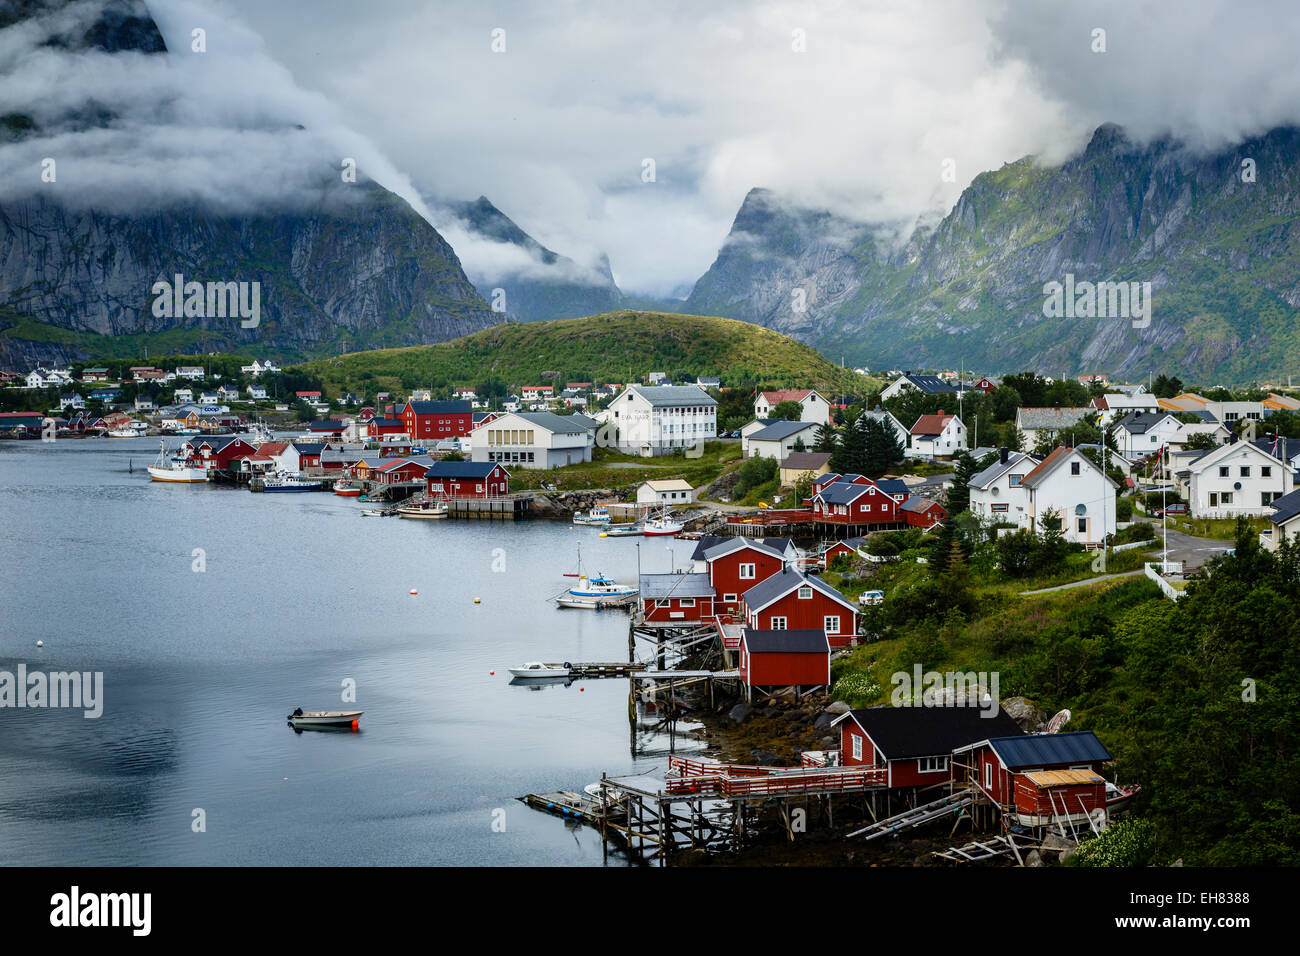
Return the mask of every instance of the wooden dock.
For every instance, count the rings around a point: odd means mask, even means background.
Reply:
[[[509,495],[484,498],[445,498],[449,518],[513,521],[520,520],[530,515],[533,495],[529,494]]]

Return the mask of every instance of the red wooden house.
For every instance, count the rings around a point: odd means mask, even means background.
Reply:
[[[649,623],[672,624],[702,623],[711,620],[715,613],[715,592],[705,573],[669,573],[665,574],[641,574],[638,598],[644,620]]]
[[[716,595],[719,610],[739,612],[741,596],[757,584],[782,571],[787,566],[784,553],[755,539],[729,538],[703,552],[702,558],[707,568],[708,579]]]
[[[855,639],[857,631],[857,608],[833,588],[815,577],[809,577],[787,568],[745,592],[742,598],[742,609],[745,623],[754,630],[823,629],[832,647],[844,647]]]
[[[874,526],[895,526],[905,523],[898,510],[902,504],[870,479],[854,476],[862,480],[838,480],[815,492],[811,499],[814,521],[832,524],[857,527]]]
[[[297,452],[298,460],[297,465],[299,470],[321,467],[321,454],[329,446],[322,442],[292,442],[293,448]]]
[[[462,498],[485,498],[509,494],[509,474],[501,464],[492,462],[446,461],[435,461],[425,474],[428,496],[433,497]]]
[[[899,508],[899,512],[909,526],[919,527],[928,529],[947,520],[949,516],[945,508],[936,501],[924,497],[914,496],[907,499]]]
[[[470,435],[473,427],[471,403],[467,401],[408,401],[395,416],[402,421],[405,433],[416,441],[436,441],[448,438]]]
[[[1083,821],[1094,812],[1105,807],[1105,781],[1101,774],[1103,765],[1114,758],[1092,731],[1013,736],[992,736],[954,749],[954,757],[965,769],[967,778],[1022,825],[1032,827],[1052,824],[1058,820]]]
[[[852,710],[836,719],[841,735],[841,766],[861,765],[888,768],[887,783],[892,788],[921,787],[948,783],[951,776],[950,762],[954,750],[976,742],[992,732],[1007,740],[1024,734],[1014,720],[1003,711],[987,711],[977,706],[885,706]]]
[[[192,467],[227,469],[233,461],[248,455],[256,454],[256,448],[242,439],[235,436],[213,436],[209,437],[192,437],[182,444],[181,451]]]
[[[390,485],[423,480],[433,463],[432,459],[425,457],[408,458],[404,457],[395,457],[391,459],[383,459],[384,464],[371,470],[371,477],[377,484]]]
[[[835,559],[842,556],[857,557],[859,548],[864,544],[866,539],[862,535],[845,540],[835,542],[824,551],[821,557],[821,567],[827,570]]]
[[[745,627],[741,640],[739,659],[739,675],[750,699],[755,688],[762,690],[794,686],[800,694],[808,690],[830,686],[830,645],[822,629],[775,630],[757,630]]]
[[[405,434],[406,426],[400,419],[383,417],[373,417],[365,423],[364,435],[369,438],[380,438],[384,436]]]

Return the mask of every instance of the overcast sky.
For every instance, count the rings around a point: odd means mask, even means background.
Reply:
[[[755,185],[865,221],[910,221],[926,212],[946,211],[974,175],[1032,152],[1056,163],[1081,147],[1098,123],[1118,121],[1139,139],[1170,132],[1209,147],[1300,119],[1300,15],[1290,0],[1074,0],[940,0],[770,3],[733,0],[446,2],[429,0],[150,0],[173,55],[169,64],[139,73],[137,97],[127,78],[74,69],[46,47],[15,54],[16,39],[0,46],[0,108],[40,88],[94,87],[102,97],[154,102],[132,141],[149,141],[156,189],[197,164],[231,163],[241,174],[204,170],[208,193],[254,203],[277,188],[300,189],[285,159],[348,150],[368,173],[411,199],[487,197],[540,241],[585,263],[605,251],[624,291],[664,294],[689,285],[710,265],[746,192]],[[208,29],[208,56],[186,56],[191,26]],[[482,251],[448,234],[472,274]],[[232,137],[220,130],[252,121],[254,132]],[[504,29],[505,52],[493,52],[493,30]],[[641,181],[647,158],[655,162],[655,182]],[[180,123],[191,132],[167,136],[166,123]],[[267,170],[251,183],[248,168]]]

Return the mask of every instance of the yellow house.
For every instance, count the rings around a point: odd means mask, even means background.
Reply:
[[[783,487],[793,486],[801,475],[808,474],[814,479],[829,472],[830,453],[806,452],[794,452],[789,455],[779,465],[780,482]]]

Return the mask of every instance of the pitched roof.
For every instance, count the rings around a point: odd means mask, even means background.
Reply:
[[[1022,407],[1017,409],[1017,426],[1022,429],[1036,430],[1068,427],[1078,423],[1095,410],[1085,407]]]
[[[412,401],[403,406],[403,410],[409,406],[418,415],[438,414],[463,414],[471,412],[471,406],[468,401],[458,400],[442,400],[440,401]]]
[[[712,597],[716,594],[707,574],[693,572],[691,573],[641,574],[639,582],[640,597],[644,599],[685,598]]]
[[[439,460],[430,465],[425,477],[432,479],[443,478],[486,478],[495,468],[499,467],[498,463],[490,462],[453,461]]]
[[[751,654],[762,653],[790,653],[829,654],[830,647],[825,631],[820,629],[772,630],[756,630],[747,627],[743,630],[741,640]]]
[[[1062,460],[1074,451],[1071,447],[1062,445],[1056,448],[1034,468],[1024,476],[1021,483],[1022,487],[1033,487],[1059,465]]]
[[[1004,463],[999,460],[987,468],[973,475],[970,481],[970,488],[985,489],[1000,477],[1018,466],[1031,468],[1036,467],[1040,460],[1034,456],[1026,453],[1016,452],[1009,452],[1008,461]]]
[[[1135,412],[1125,416],[1117,423],[1115,427],[1124,429],[1131,434],[1145,434],[1157,424],[1170,416],[1168,412]]]
[[[295,449],[297,449],[300,455],[319,455],[325,447],[325,443],[315,442],[306,442],[296,441],[291,443]]]
[[[781,572],[770,577],[746,591],[741,597],[751,611],[760,610],[798,587],[808,586],[856,611],[858,609],[845,599],[842,594],[816,577],[810,577],[786,567]]]
[[[951,414],[929,414],[920,416],[910,430],[910,434],[917,435],[940,435],[946,426],[955,416]]]
[[[778,466],[782,469],[815,470],[826,465],[831,457],[831,453],[819,452],[793,452]]]
[[[815,429],[820,426],[815,422],[794,422],[779,420],[748,436],[750,441],[780,441],[809,429]]]
[[[749,539],[732,537],[723,539],[721,543],[717,543],[706,549],[701,554],[702,559],[711,562],[737,551],[747,549],[754,550],[784,559],[782,551],[771,547],[760,541]]]
[[[689,491],[693,490],[689,482],[682,479],[664,479],[660,480],[646,480],[640,484],[646,486],[656,492],[671,491]]]
[[[718,402],[696,385],[668,386],[651,386],[631,385],[628,390],[639,394],[655,407],[663,407],[689,405],[716,405]]]
[[[850,482],[837,481],[825,487],[813,496],[821,499],[824,503],[838,505],[848,504],[867,494],[875,486],[866,484],[857,484]]]
[[[893,479],[881,478],[875,480],[875,485],[887,494],[894,495],[901,494],[905,495],[910,492],[905,482],[900,479]]]
[[[1272,501],[1273,513],[1268,516],[1269,520],[1274,524],[1281,525],[1293,519],[1300,514],[1300,488]]]
[[[783,389],[774,391],[765,391],[761,393],[762,397],[771,405],[775,405],[785,401],[790,401],[801,402],[814,391],[811,389]]]
[[[1013,719],[1001,709],[986,717],[986,710],[978,706],[883,706],[865,709],[853,709],[836,720],[836,724],[845,719],[852,719],[866,732],[884,756],[890,760],[949,754],[958,748],[984,740],[995,734],[1006,741],[1024,733]]]
[[[1013,770],[1065,763],[1087,763],[1112,760],[1112,756],[1092,731],[1078,731],[1065,733],[994,737],[990,737],[987,742],[1009,770]]]
[[[942,505],[938,502],[932,499],[922,496],[912,496],[899,505],[898,510],[919,513],[923,513],[935,507],[939,507],[941,511],[944,510]]]
[[[958,390],[958,386],[953,383],[946,382],[934,375],[914,374],[909,373],[902,377],[922,392],[929,394],[951,393]]]
[[[563,416],[548,412],[530,412],[526,413],[508,413],[553,433],[562,434],[579,434],[584,433],[589,429],[577,415]],[[488,424],[495,424],[498,419]]]

